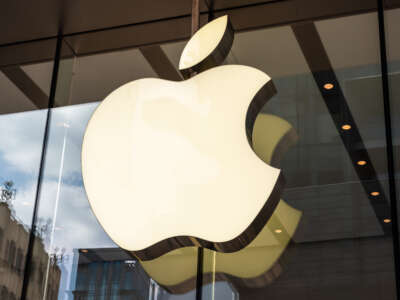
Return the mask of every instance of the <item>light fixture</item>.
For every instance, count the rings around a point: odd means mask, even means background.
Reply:
[[[279,234],[283,232],[282,231],[281,229],[277,229],[276,228],[275,233]]]
[[[347,124],[343,125],[341,128],[344,130],[350,130],[351,129],[351,125]]]
[[[81,249],[81,252],[84,253],[88,253],[88,250],[86,249]]]
[[[363,166],[367,164],[367,162],[363,160],[359,160],[357,163],[358,165]]]
[[[370,195],[373,196],[379,196],[380,194],[381,193],[374,191],[376,192],[371,192]]]
[[[334,85],[331,83],[328,83],[324,84],[323,88],[324,86],[324,89],[329,90],[333,89]]]
[[[385,223],[390,223],[391,221],[391,219],[387,218],[382,221]]]

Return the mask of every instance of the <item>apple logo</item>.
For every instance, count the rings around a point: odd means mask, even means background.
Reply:
[[[131,252],[142,261],[154,259],[174,249],[190,246],[198,246],[221,252],[235,252],[245,247],[253,241],[269,220],[279,202],[284,180],[280,170],[269,165],[254,152],[252,142],[253,126],[262,106],[277,92],[270,77],[261,71],[251,67],[240,65],[226,65],[214,67],[225,59],[233,43],[233,31],[227,16],[223,16],[207,24],[194,34],[183,51],[179,67],[185,78],[194,72],[198,74],[184,81],[176,82],[153,78],[140,79],[121,86],[108,95],[94,112],[86,128],[82,148],[82,172],[85,189],[92,209],[102,227],[118,246]]]
[[[281,275],[291,258],[293,253],[292,249],[287,249],[298,226],[301,218],[302,212],[296,209],[281,199],[269,220],[254,240],[244,248],[232,253],[223,253],[205,249],[203,256],[202,281],[203,285],[217,281],[226,281],[237,290],[255,288],[263,288],[270,284]],[[198,252],[196,247],[186,247],[171,251],[153,260],[139,262],[150,277],[171,294],[181,294],[186,293],[197,287],[197,268]],[[253,132],[253,150],[268,164],[275,167],[279,167],[283,154],[298,141],[298,137],[296,132],[289,122],[275,115],[260,113],[255,122]],[[274,127],[274,131],[268,130]]]

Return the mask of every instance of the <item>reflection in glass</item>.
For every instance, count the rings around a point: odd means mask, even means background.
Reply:
[[[38,227],[45,226],[46,230],[43,234],[43,242],[34,244],[41,244],[50,259],[42,263],[45,282],[43,293],[56,293],[58,298],[53,299],[92,299],[93,297],[117,299],[132,299],[133,295],[139,299],[176,299],[148,277],[135,258],[124,250],[118,248],[103,230],[91,211],[82,182],[80,155],[83,136],[86,125],[92,113],[97,106],[98,102],[52,109],[51,123],[48,141],[48,146],[38,212]],[[183,295],[178,299],[193,299],[195,293],[190,291],[187,295]],[[32,291],[33,285],[29,284],[29,291]],[[39,249],[34,249],[35,256]],[[33,265],[40,267],[40,262]]]
[[[25,268],[26,257],[31,230],[31,226],[37,186],[47,110],[43,109],[47,106],[52,66],[52,61],[23,65],[15,64],[11,66],[0,67],[0,130],[1,134],[0,153],[0,299],[19,299],[21,292]],[[32,285],[32,297],[41,297],[44,276],[37,276],[46,272],[41,263],[46,263],[49,257],[43,246],[44,233],[47,229],[44,223],[33,234],[38,246],[37,255],[32,259],[37,263],[33,270],[36,276]],[[52,285],[53,289],[58,290],[58,283]],[[56,268],[53,279],[57,280]],[[6,53],[8,48],[6,47],[1,49]],[[25,46],[21,45],[18,49],[23,50]],[[25,55],[32,55],[27,50]]]
[[[222,253],[204,249],[203,284],[218,281],[225,281],[236,290],[241,287],[250,288],[259,288],[269,284],[280,275],[281,270],[282,256],[297,228],[301,217],[301,212],[293,208],[281,199],[268,222],[254,240],[246,247],[239,251],[231,253]],[[142,266],[153,279],[167,290],[177,294],[189,291],[196,287],[197,268],[193,268],[197,260],[197,247],[187,247],[180,249],[174,250],[156,259],[141,262]],[[256,120],[253,132],[253,148],[256,154],[265,162],[272,166],[278,167],[284,154],[297,140],[297,136],[290,124],[281,118],[268,114],[260,114]],[[165,271],[174,268],[173,274]]]
[[[305,60],[304,54],[290,26],[285,26],[240,33],[236,35],[231,56],[236,62],[254,66],[270,74],[277,87],[278,95],[265,106],[264,111],[281,117],[293,124],[300,137],[297,145],[282,158],[282,170],[288,182],[282,198],[290,205],[302,211],[303,215],[289,250],[290,257],[279,276],[273,283],[258,288],[236,287],[241,299],[322,299],[354,297],[373,299],[383,297],[395,300],[395,280],[393,264],[392,237],[382,219],[377,218],[377,211],[390,212],[389,204],[385,199],[387,177],[381,91],[379,58],[376,13],[328,19],[316,22],[317,36],[321,39],[332,65],[333,70],[326,70],[321,62],[324,57],[321,53],[314,53],[314,65]],[[353,143],[351,137],[357,127],[370,158],[366,166],[374,166],[377,176],[373,181],[360,177],[354,169],[361,157],[353,161],[347,152],[348,148],[357,154],[361,147],[360,143]],[[347,123],[341,123],[338,129],[334,120],[346,120],[348,115],[335,93],[338,89],[342,90],[355,121],[350,127],[341,128]],[[315,76],[323,78],[327,73],[336,75],[338,81],[328,90],[316,85]],[[329,91],[334,94],[328,99],[336,111],[328,111],[324,96]],[[371,195],[378,180],[383,187],[378,198]],[[209,259],[204,260],[204,269],[219,265],[217,260]],[[316,46],[305,36],[305,46],[312,51]],[[218,286],[214,285],[214,293],[207,294],[208,300],[218,295]],[[347,134],[342,142],[341,134]]]
[[[0,285],[2,289],[2,293],[11,299],[20,296],[25,265],[25,258],[27,251],[34,204],[35,200],[40,158],[42,146],[43,133],[46,111],[32,111],[23,113],[0,115],[0,131],[9,133],[3,136],[0,152],[0,180],[2,180],[0,187],[0,258],[3,271],[0,277]],[[35,234],[35,238],[39,247],[35,261],[48,261],[48,256],[41,246],[48,224],[41,224]],[[41,295],[40,285],[42,284],[42,278],[38,278],[38,282],[32,285],[34,288],[33,295]],[[41,271],[44,275],[45,271],[42,267]],[[25,152],[28,147],[29,153]]]
[[[400,188],[400,174],[399,170],[400,166],[400,153],[399,149],[400,135],[400,103],[399,99],[400,95],[400,53],[399,30],[398,21],[400,17],[400,8],[388,9],[385,12],[385,19],[386,41],[388,65],[389,91],[389,96],[391,112],[391,117],[392,131],[394,150],[393,148],[394,156],[394,168],[397,193],[399,196]],[[399,198],[397,195],[397,201],[399,202]],[[400,217],[399,212],[397,217]]]

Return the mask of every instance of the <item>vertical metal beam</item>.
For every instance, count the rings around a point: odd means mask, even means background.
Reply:
[[[397,205],[397,196],[395,176],[392,128],[389,86],[388,74],[387,53],[386,44],[385,25],[383,0],[377,0],[378,12],[379,39],[380,47],[381,71],[382,84],[385,127],[386,148],[388,173],[389,179],[389,193],[391,208],[392,228],[393,236],[392,234],[394,257],[396,282],[397,298],[398,300],[400,296],[400,257],[399,259],[400,252],[398,212]]]
[[[191,35],[193,35],[199,28],[199,21],[200,13],[199,4],[199,0],[192,0],[192,12],[191,17],[192,15],[191,24]]]
[[[210,22],[215,18],[214,11],[214,0],[207,0],[205,1],[208,7],[208,22]]]
[[[199,247],[198,246],[197,265],[196,290],[196,300],[202,300],[202,296],[203,276],[203,269],[204,255],[203,248]],[[195,32],[199,29],[199,21],[200,13],[199,4],[199,0],[192,0],[192,9],[191,36],[193,36]],[[192,76],[196,75],[193,72]]]
[[[196,300],[202,300],[202,296],[203,280],[203,272],[204,254],[204,250],[202,247],[198,247],[197,258],[197,268],[196,287]]]
[[[25,265],[23,277],[23,281],[21,295],[21,300],[26,300],[28,295],[27,293],[32,272],[31,268],[32,266],[33,251],[33,247],[35,242],[36,222],[38,213],[39,204],[39,200],[41,195],[41,189],[44,176],[44,171],[45,159],[47,151],[49,133],[51,118],[51,109],[54,105],[56,89],[60,59],[61,48],[62,42],[62,38],[61,33],[57,38],[57,42],[55,52],[54,64],[49,99],[48,103],[46,121],[44,131],[44,135],[42,143],[42,150],[40,163],[39,168],[39,174],[36,187],[36,193],[32,219],[31,227],[28,244],[28,248],[25,261]]]

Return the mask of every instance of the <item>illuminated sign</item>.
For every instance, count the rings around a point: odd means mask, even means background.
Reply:
[[[225,59],[233,42],[233,30],[226,15],[211,22],[199,30],[190,40],[183,51],[179,67],[186,78],[195,71],[200,73],[182,82],[176,82],[153,78],[146,78],[127,83],[114,91],[100,104],[90,119],[85,134],[82,149],[82,170],[85,188],[93,211],[103,228],[118,246],[133,252],[141,260],[154,259],[172,250],[187,246],[199,246],[222,252],[232,252],[240,250],[252,242],[268,221],[279,203],[284,180],[280,170],[269,165],[254,152],[252,138],[255,121],[262,107],[276,92],[270,77],[261,71],[251,67],[240,65],[226,65],[209,68]]]

